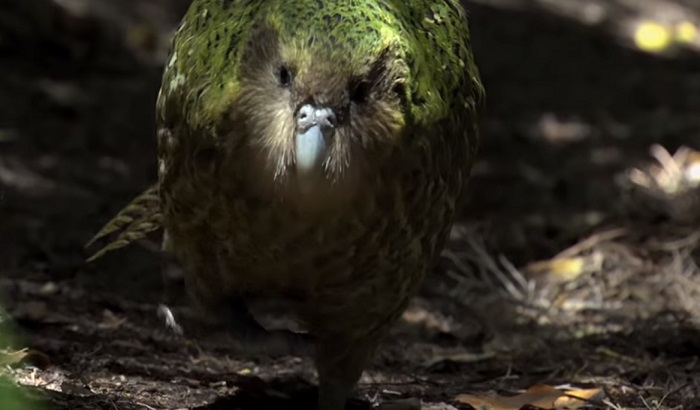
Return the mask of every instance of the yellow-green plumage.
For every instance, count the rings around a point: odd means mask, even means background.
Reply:
[[[387,328],[400,316],[442,248],[476,152],[483,91],[471,51],[466,15],[457,1],[304,0],[298,1],[195,0],[176,34],[157,103],[159,167],[158,199],[144,215],[160,215],[167,234],[166,247],[185,265],[188,290],[204,312],[215,317],[229,301],[250,296],[289,297],[300,303],[297,313],[317,340],[316,361],[320,378],[319,409],[339,410]],[[295,139],[301,136],[299,114],[301,105],[329,108],[336,115],[318,167],[310,174],[301,172]],[[153,226],[141,230],[131,220],[129,240],[145,235]]]

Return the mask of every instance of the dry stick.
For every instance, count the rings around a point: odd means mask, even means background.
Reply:
[[[628,233],[626,228],[615,228],[610,230],[594,234],[582,241],[568,248],[556,255],[553,259],[566,258],[570,258],[601,243],[622,237]]]

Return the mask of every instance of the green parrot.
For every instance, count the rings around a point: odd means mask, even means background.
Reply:
[[[163,248],[183,265],[187,291],[201,313],[258,346],[280,338],[291,353],[296,342],[310,343],[319,378],[318,410],[341,410],[388,328],[400,317],[443,248],[477,150],[484,91],[471,49],[467,15],[458,0],[194,0],[175,34],[157,101],[158,182],[125,207],[94,239],[121,231],[116,239],[91,258],[128,244],[162,227],[164,231]],[[308,331],[309,338],[295,339],[296,333],[268,331],[258,324],[246,308],[248,298],[284,298],[294,301],[294,312]]]

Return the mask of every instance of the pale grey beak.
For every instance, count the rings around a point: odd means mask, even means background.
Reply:
[[[306,104],[300,108],[296,116],[297,130],[295,145],[296,162],[297,170],[304,175],[318,169],[325,156],[327,146],[335,131],[336,121],[336,116],[333,110],[327,107],[322,107],[318,108],[311,104]]]

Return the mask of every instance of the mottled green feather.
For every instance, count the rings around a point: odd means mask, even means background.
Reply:
[[[158,101],[159,114],[166,122],[170,116],[184,116],[189,126],[213,130],[229,105],[237,96],[241,63],[253,25],[267,23],[279,30],[279,37],[290,43],[312,43],[315,47],[332,50],[336,54],[349,57],[348,62],[355,66],[366,65],[387,43],[394,42],[398,44],[410,68],[408,77],[410,109],[416,124],[426,124],[447,116],[451,108],[473,110],[483,97],[483,91],[469,42],[469,32],[464,11],[458,1],[383,1],[371,0],[339,1],[305,0],[290,1],[280,0],[257,1],[251,0],[195,0],[174,37],[172,53],[164,71],[163,82]]]
[[[157,104],[160,121],[186,122],[192,129],[198,126],[212,131],[210,137],[215,138],[216,123],[229,103],[235,100],[238,88],[238,70],[250,29],[263,15],[283,31],[283,36],[300,37],[308,31],[296,30],[294,17],[280,19],[280,15],[299,14],[306,24],[316,24],[308,32],[322,33],[315,41],[341,38],[345,48],[337,48],[338,54],[361,55],[356,48],[370,43],[383,33],[389,33],[401,43],[412,66],[410,83],[411,110],[416,123],[429,123],[446,114],[447,109],[477,111],[483,104],[484,92],[470,47],[468,27],[464,23],[466,15],[457,1],[421,2],[385,1],[327,2],[327,7],[317,9],[315,0],[289,2],[281,1],[229,0],[195,0],[176,33],[169,59],[165,67]],[[115,243],[108,245],[109,251],[125,246],[129,238],[138,239],[159,228],[152,224],[157,218],[145,218],[147,229],[131,224],[133,218],[128,216],[135,211],[154,216],[159,203],[151,188],[126,207],[90,241],[89,245],[117,230],[129,226],[135,233],[124,233]],[[104,248],[89,259],[94,260],[108,251]],[[473,156],[478,145],[476,140],[470,147]],[[170,97],[173,92],[183,97]],[[478,138],[477,131],[471,138]],[[298,41],[308,40],[302,37]]]

